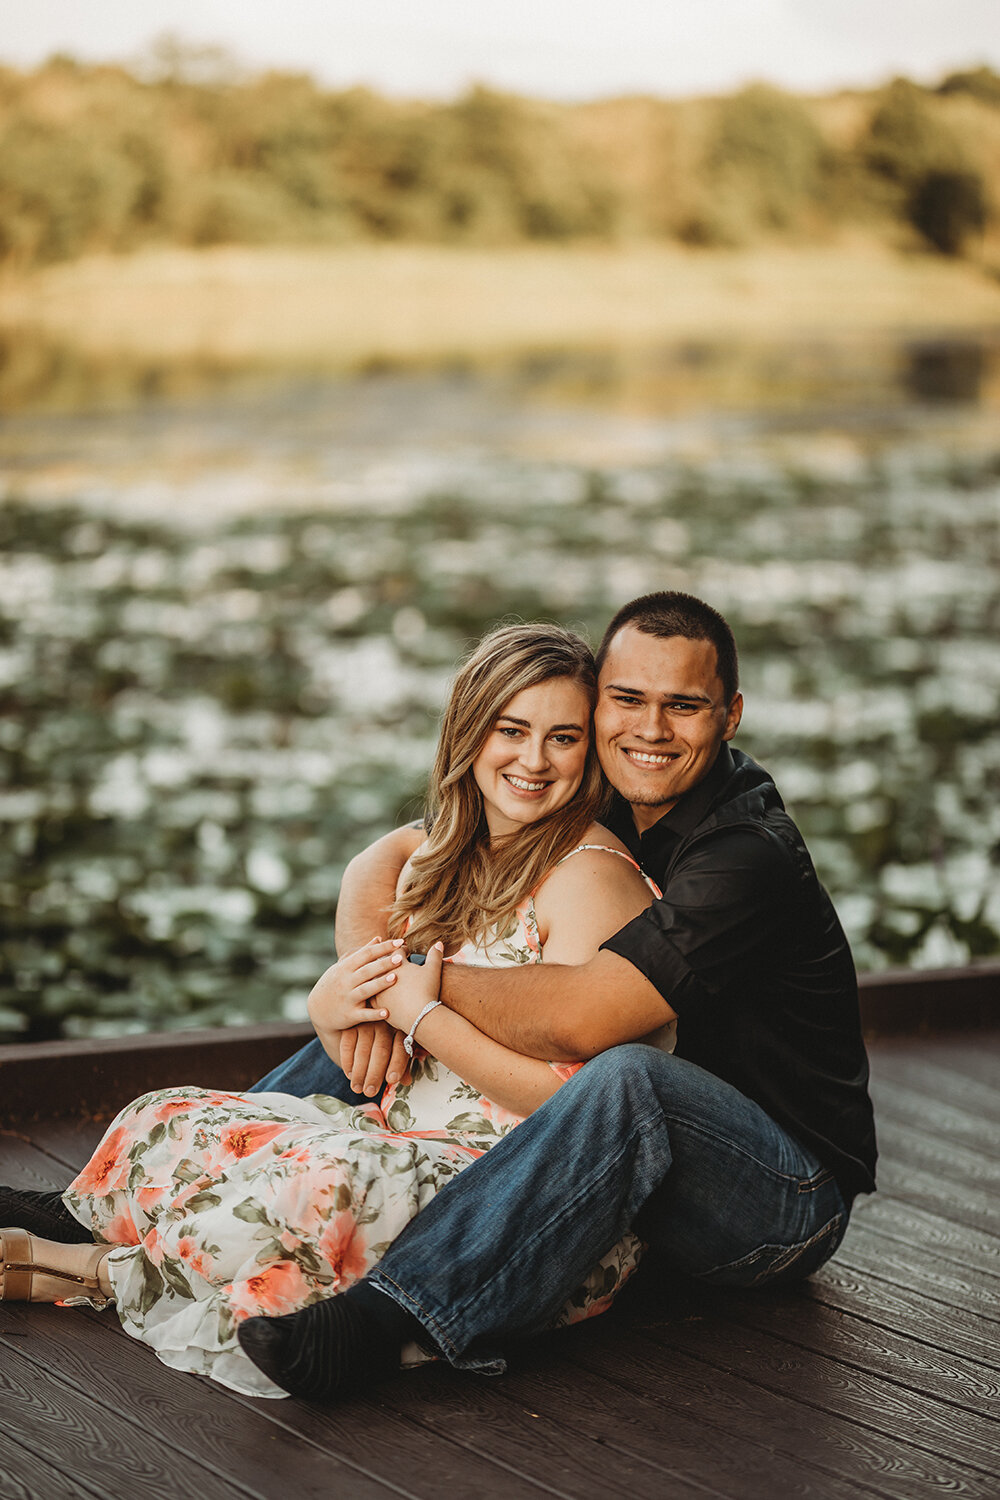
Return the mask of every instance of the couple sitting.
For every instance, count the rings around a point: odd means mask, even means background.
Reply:
[[[739,1287],[809,1275],[838,1247],[855,1194],[873,1190],[875,1144],[853,964],[838,920],[769,775],[729,744],[741,717],[735,644],[723,618],[686,594],[655,594],[626,605],[610,623],[595,664],[581,640],[552,626],[507,627],[488,636],[458,674],[442,724],[426,830],[398,829],[352,862],[337,911],[339,961],[319,980],[309,1003],[318,1039],[244,1096],[189,1088],[156,1091],[129,1105],[112,1124],[92,1159],[62,1197],[0,1190],[0,1218],[26,1227],[3,1231],[4,1298],[115,1301],[123,1325],[171,1364],[256,1394],[334,1399],[398,1369],[404,1348],[445,1356],[456,1367],[501,1372],[503,1340],[588,1316],[607,1305],[648,1244],[659,1250],[659,1268]]]

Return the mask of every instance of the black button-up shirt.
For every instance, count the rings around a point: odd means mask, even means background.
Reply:
[[[861,1034],[855,971],[847,941],[799,832],[787,813],[770,775],[748,757],[724,744],[709,774],[641,836],[636,831],[629,804],[617,795],[606,821],[662,890],[662,897],[603,945],[633,963],[656,987],[678,1015],[677,1054],[699,1064],[749,1096],[833,1170],[846,1197],[873,1189],[876,1152],[865,1049]]]

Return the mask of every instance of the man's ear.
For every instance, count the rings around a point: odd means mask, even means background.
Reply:
[[[743,699],[742,694],[738,692],[734,697],[727,712],[727,720],[723,740],[728,741],[732,739],[736,733],[740,724],[743,710]]]

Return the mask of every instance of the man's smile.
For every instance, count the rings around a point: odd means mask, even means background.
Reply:
[[[677,752],[654,753],[637,750],[629,747],[619,746],[620,751],[630,759],[639,763],[655,767],[664,766],[677,757]]]

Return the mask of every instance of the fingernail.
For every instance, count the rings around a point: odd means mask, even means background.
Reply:
[[[393,1085],[397,1083],[399,1075],[393,1073],[389,1073],[386,1078],[386,1082]]]
[[[436,950],[443,952],[443,942],[439,940],[433,945]]]
[[[403,960],[402,954],[398,952],[392,954],[391,958],[392,964],[401,964]]]
[[[403,946],[404,940],[403,938],[397,938],[393,940],[393,946],[397,948]]]

